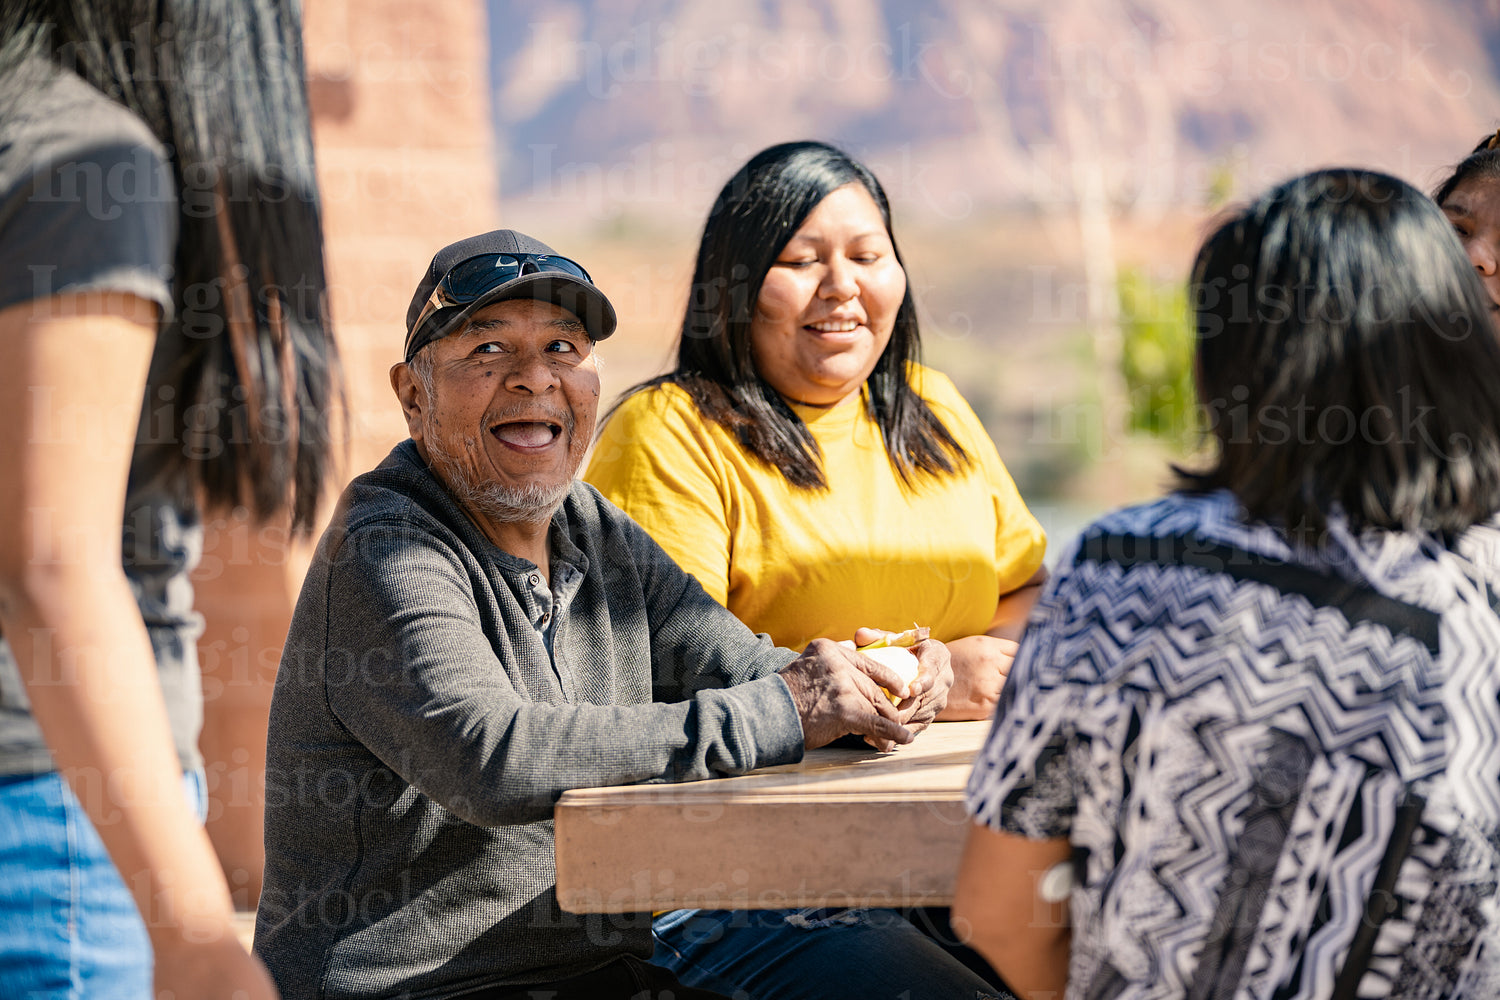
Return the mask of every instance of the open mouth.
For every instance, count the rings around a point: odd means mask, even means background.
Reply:
[[[561,424],[549,421],[512,421],[498,424],[490,428],[490,433],[502,442],[515,448],[530,449],[546,447],[556,440],[562,432]]]

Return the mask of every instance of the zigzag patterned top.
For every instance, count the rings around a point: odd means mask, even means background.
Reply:
[[[1027,838],[1070,838],[1078,865],[1068,997],[1077,1000],[1120,998],[1500,998],[1500,930],[1495,892],[1500,869],[1500,626],[1500,529],[1490,524],[1469,529],[1450,549],[1431,537],[1373,532],[1355,539],[1335,520],[1319,563],[1264,525],[1245,524],[1232,495],[1175,496],[1097,521],[1072,548],[1040,600],[967,791],[977,821]]]

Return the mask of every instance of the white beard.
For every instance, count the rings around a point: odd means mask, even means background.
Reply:
[[[472,513],[498,523],[533,523],[549,520],[566,498],[571,486],[571,479],[549,487],[536,484],[509,486],[490,481],[478,482],[465,464],[443,450],[433,441],[428,442],[428,455],[434,470],[461,506]],[[471,448],[477,447],[477,441],[467,441]]]

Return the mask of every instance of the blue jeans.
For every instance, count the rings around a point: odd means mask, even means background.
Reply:
[[[134,901],[77,798],[58,774],[0,776],[0,996],[12,1000],[148,1000],[152,995],[152,957],[146,930]],[[200,821],[206,812],[206,787],[201,770],[183,775],[185,791]]]
[[[812,909],[804,910],[730,911],[680,910],[661,915],[652,923],[656,941],[653,963],[669,969],[685,984],[753,1000],[970,1000],[1005,997],[893,909]]]

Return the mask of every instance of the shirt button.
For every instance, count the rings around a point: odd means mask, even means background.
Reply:
[[[539,586],[541,581],[538,573],[532,573],[528,578],[528,582],[533,586]]]

